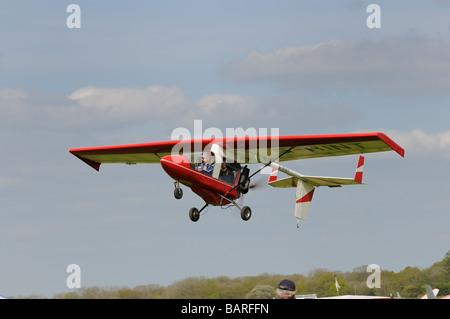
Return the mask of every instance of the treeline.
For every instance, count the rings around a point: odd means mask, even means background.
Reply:
[[[233,299],[256,298],[275,298],[277,284],[283,279],[287,278],[295,282],[298,294],[315,294],[319,297],[354,294],[380,296],[392,296],[397,297],[398,292],[402,298],[418,298],[426,293],[425,285],[429,285],[440,290],[438,297],[450,294],[450,251],[448,251],[443,259],[426,269],[420,269],[416,267],[407,267],[398,273],[382,269],[380,278],[381,288],[368,288],[366,282],[371,273],[367,272],[367,266],[361,266],[354,269],[350,272],[331,271],[324,269],[314,269],[306,275],[299,274],[287,275],[270,274],[233,278],[222,276],[214,278],[198,277],[192,277],[175,282],[168,286],[162,286],[155,284],[137,286],[133,288],[123,287],[87,287],[78,289],[72,292],[56,294],[53,298],[58,299],[189,299]],[[336,279],[340,287],[338,293],[335,284]]]

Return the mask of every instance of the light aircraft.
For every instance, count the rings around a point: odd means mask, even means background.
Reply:
[[[296,186],[295,216],[297,220],[306,218],[315,188],[320,186],[337,187],[343,185],[362,184],[364,158],[360,155],[354,179],[303,175],[279,164],[280,162],[311,158],[327,157],[388,151],[394,151],[403,157],[405,150],[384,134],[378,133],[357,133],[351,134],[248,137],[235,137],[175,140],[163,142],[70,149],[71,153],[93,168],[98,171],[102,163],[123,163],[127,164],[148,163],[160,163],[165,172],[174,180],[174,196],[179,200],[184,194],[179,184],[185,185],[204,200],[205,204],[200,210],[194,207],[189,210],[189,218],[195,222],[199,220],[200,214],[208,205],[217,206],[235,206],[240,210],[241,218],[245,221],[250,219],[252,212],[249,206],[240,207],[236,201],[251,188],[250,179],[265,167],[272,167],[272,173],[269,179],[269,185],[283,188]],[[264,165],[251,175],[247,164],[258,163]],[[277,179],[277,170],[287,174],[287,178]]]
[[[397,297],[392,296],[392,293],[389,297],[385,296],[379,296],[357,295],[349,295],[335,296],[317,298],[317,294],[301,295],[296,295],[296,299],[403,299],[397,291]],[[438,288],[432,289],[430,285],[426,285],[426,294],[418,298],[421,299],[438,299],[436,294],[440,293]],[[450,295],[439,298],[440,299],[450,299]]]
[[[426,291],[427,293],[418,299],[450,299],[450,295],[442,296],[444,297],[437,298],[438,292],[439,294],[439,289],[435,288],[436,289],[431,289],[433,288],[429,285],[426,285]]]
[[[430,285],[426,285],[426,294],[420,297],[419,299],[437,299],[436,296],[438,295],[439,291],[439,289],[435,288],[434,290]]]

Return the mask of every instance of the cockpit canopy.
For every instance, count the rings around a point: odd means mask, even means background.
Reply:
[[[208,174],[231,184],[235,184],[235,181],[239,174],[242,168],[240,163],[232,162],[228,163],[225,157],[218,159],[216,157],[212,152],[203,152],[199,153],[184,154],[189,161],[192,169],[198,170],[203,172],[203,165],[207,165],[212,173]]]

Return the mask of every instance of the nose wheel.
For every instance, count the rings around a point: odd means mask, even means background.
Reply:
[[[181,189],[178,181],[174,182],[175,186],[174,193],[174,197],[177,199],[181,199],[183,195],[183,193],[182,189]]]

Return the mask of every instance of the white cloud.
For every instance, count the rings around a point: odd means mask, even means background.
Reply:
[[[209,119],[218,118],[222,120],[235,118],[236,116],[248,118],[256,113],[259,107],[257,99],[251,96],[243,96],[235,94],[213,94],[209,95],[206,95],[196,101],[193,107],[192,107],[190,115],[194,118],[205,118]]]
[[[222,68],[222,74],[237,81],[272,81],[282,88],[296,90],[338,88],[366,88],[375,92],[397,95],[414,94],[414,95],[447,94],[450,83],[450,43],[445,41],[423,37],[412,37],[410,38],[387,38],[379,40],[333,40],[313,45],[291,46],[266,54],[254,51],[249,53],[242,61],[235,60]]]
[[[195,119],[200,119],[208,121],[209,125],[213,125],[221,127],[264,127],[269,128],[274,127],[281,128],[285,131],[294,130],[298,133],[299,130],[328,127],[344,124],[355,120],[359,117],[359,113],[351,107],[346,105],[336,103],[323,105],[310,103],[307,99],[299,97],[266,97],[258,98],[233,94],[214,94],[210,95],[206,95],[194,102],[185,121],[191,123]]]
[[[229,93],[225,94],[208,94],[195,101],[188,100],[179,87],[150,86],[145,88],[100,88],[91,86],[76,90],[67,96],[59,94],[50,94],[38,91],[27,92],[22,89],[0,89],[0,125],[3,130],[8,129],[17,130],[21,129],[64,130],[62,131],[88,129],[92,131],[99,129],[120,129],[126,126],[132,127],[148,123],[165,123],[168,127],[189,126],[197,119],[205,121],[205,127],[275,127],[298,130],[301,121],[301,129],[317,128],[340,125],[353,121],[359,117],[359,113],[351,107],[341,104],[314,104],[301,97],[268,97],[258,98]]]
[[[184,111],[188,103],[187,100],[179,88],[172,88],[160,86],[151,86],[144,88],[99,88],[91,86],[77,90],[70,95],[69,99],[76,101],[83,110],[88,110],[92,112],[104,111],[104,115],[120,118],[139,118],[143,116],[147,116],[164,117],[176,114],[181,111]]]
[[[3,128],[8,127],[16,128],[25,126],[29,128],[37,127],[51,129],[70,129],[87,127],[95,127],[100,128],[117,125],[155,121],[172,117],[176,117],[180,114],[186,112],[189,102],[179,88],[174,88],[159,86],[150,86],[145,88],[105,88],[89,87],[78,89],[68,96],[57,94],[48,94],[37,91],[26,92],[22,89],[0,89],[0,123]]]
[[[111,124],[124,123],[149,122],[168,118],[184,112],[189,103],[179,88],[173,87],[174,88],[159,86],[150,86],[145,88],[106,88],[88,87],[77,90],[70,95],[69,99],[78,103],[70,111],[74,113],[82,122],[96,124],[91,121],[97,121]]]

